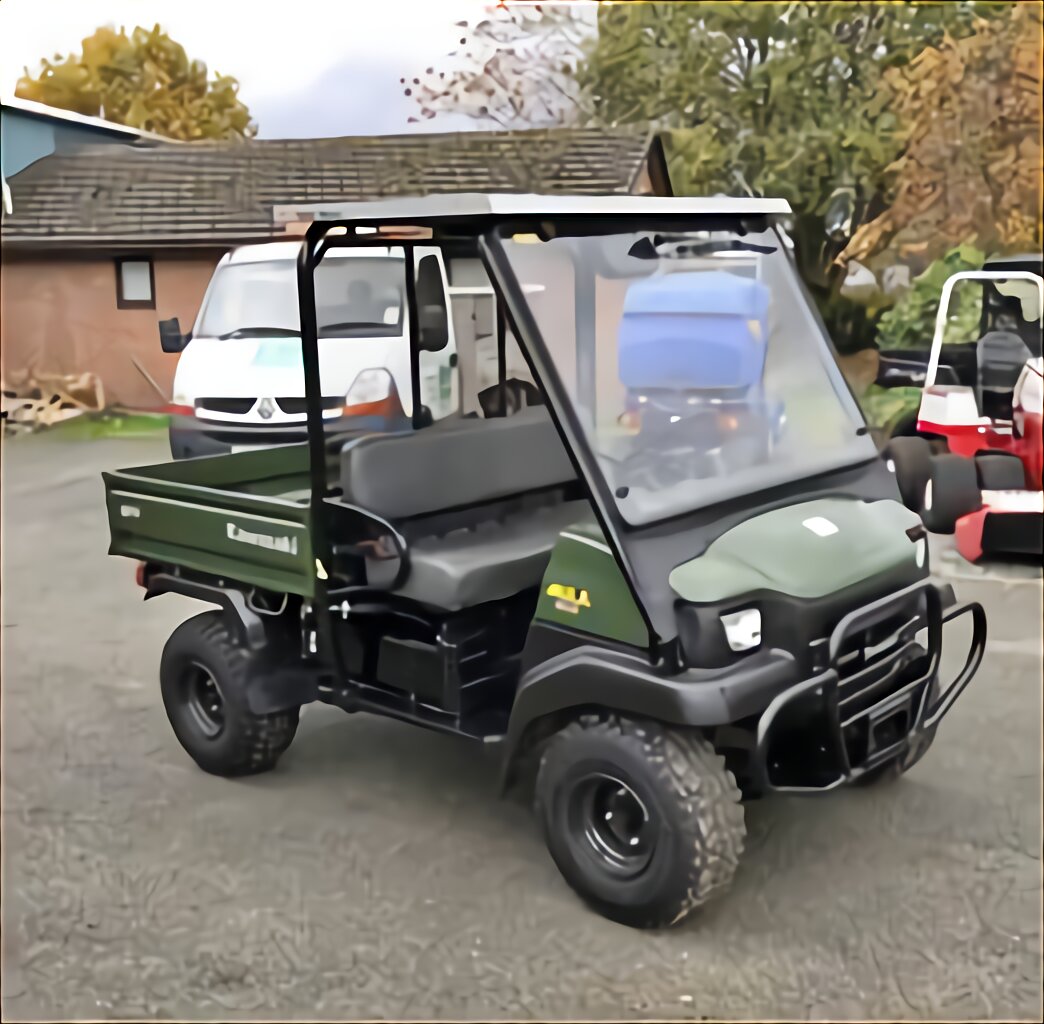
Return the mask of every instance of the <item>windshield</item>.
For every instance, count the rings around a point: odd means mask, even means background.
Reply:
[[[330,255],[315,270],[317,324],[320,337],[395,337],[402,335],[404,264],[403,258]],[[300,334],[295,260],[276,260],[226,264],[217,270],[195,334],[202,337],[227,338],[278,334],[295,335]]]
[[[539,240],[533,235],[515,235],[503,244],[538,326],[624,519],[637,526],[748,493],[876,457],[876,451],[858,408],[843,381],[821,327],[809,307],[777,233],[648,232]]]

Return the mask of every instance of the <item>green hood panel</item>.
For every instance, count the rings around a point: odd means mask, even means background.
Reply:
[[[535,619],[639,647],[646,647],[649,642],[648,630],[620,568],[599,527],[590,520],[580,522],[560,534],[543,579]]]
[[[767,512],[742,523],[713,541],[704,554],[676,567],[669,576],[670,587],[684,600],[695,603],[719,602],[752,591],[766,590],[806,599],[820,598],[883,572],[909,564],[912,580],[925,573],[917,561],[926,559],[925,545],[913,543],[905,532],[921,523],[918,516],[895,501],[885,500],[869,503],[844,497],[816,500]]]

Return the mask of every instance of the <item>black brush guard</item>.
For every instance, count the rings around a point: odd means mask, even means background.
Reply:
[[[986,642],[986,617],[980,603],[953,604],[952,589],[927,579],[852,611],[837,624],[827,641],[823,667],[815,675],[779,693],[760,716],[752,766],[760,790],[767,792],[822,792],[848,784],[891,760],[922,748],[970,681],[981,663]],[[940,692],[937,684],[944,625],[964,615],[972,616],[972,638],[964,666],[949,686]],[[850,649],[867,631],[901,614],[918,596],[923,596],[921,611],[901,625],[887,649],[869,657],[860,648]],[[927,632],[927,649],[913,638],[924,628]],[[845,664],[856,657],[859,668],[847,673]],[[776,751],[790,750],[786,765]],[[805,776],[801,784],[792,784],[793,776]],[[779,779],[789,769],[791,780]]]

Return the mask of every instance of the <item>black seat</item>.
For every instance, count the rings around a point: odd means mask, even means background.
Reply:
[[[563,501],[565,489],[577,479],[546,407],[532,407],[504,419],[453,419],[413,433],[373,436],[351,442],[342,449],[341,478],[343,501],[375,513],[396,525],[408,540],[409,572],[396,593],[442,609],[456,610],[507,597],[539,584],[559,532],[588,515],[586,500]]]
[[[449,610],[458,610],[490,601],[504,599],[539,584],[549,561],[551,552],[561,531],[585,518],[588,508],[586,501],[572,501],[523,513],[517,512],[495,521],[441,535],[426,536],[414,541],[409,548],[409,574],[397,593],[430,605]]]
[[[976,351],[977,361],[977,397],[980,414],[998,419],[1010,419],[1012,392],[1024,365],[1033,355],[1020,334],[1009,331],[993,331],[986,334],[979,340]]]

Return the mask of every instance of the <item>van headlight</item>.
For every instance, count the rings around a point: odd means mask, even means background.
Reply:
[[[761,643],[761,627],[762,623],[760,610],[751,608],[720,616],[730,650],[740,652],[756,649]]]
[[[345,408],[363,405],[368,405],[384,401],[390,397],[394,389],[394,382],[389,372],[382,368],[370,368],[360,372],[354,380],[345,397]]]

